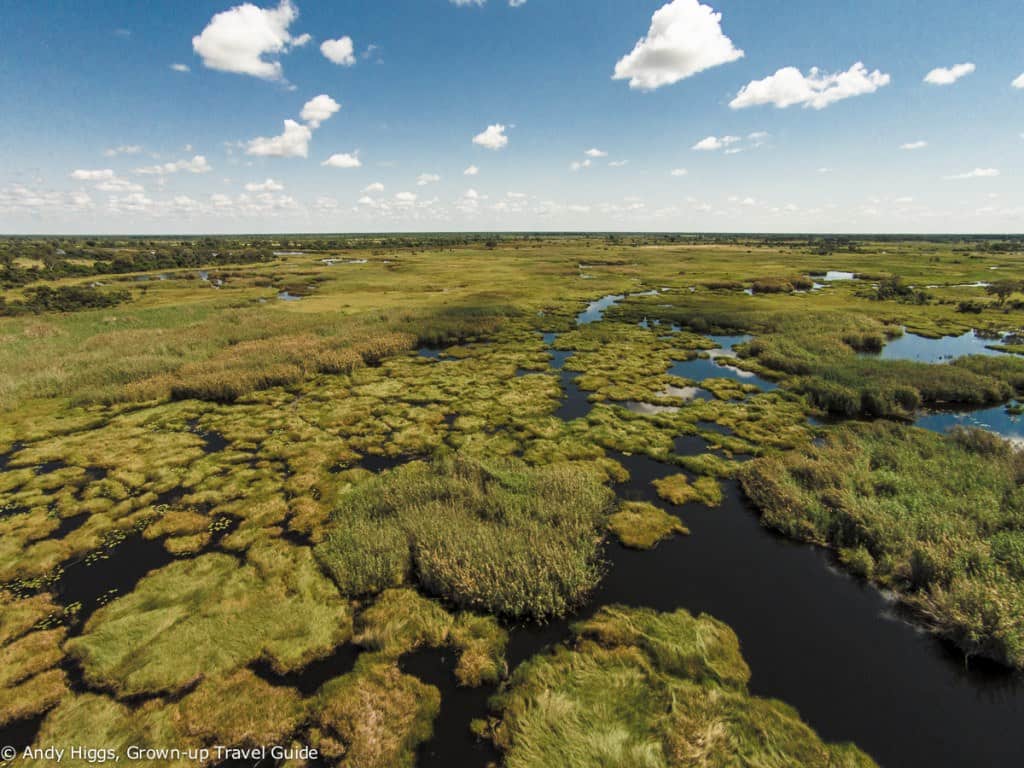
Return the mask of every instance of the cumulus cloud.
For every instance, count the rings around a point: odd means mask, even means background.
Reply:
[[[584,154],[588,157],[593,158],[603,158],[608,156],[608,152],[595,148],[587,149]]]
[[[193,49],[202,59],[205,66],[217,70],[249,75],[268,80],[282,79],[282,66],[275,56],[285,53],[292,47],[306,43],[310,39],[308,34],[293,38],[287,29],[298,16],[298,9],[288,0],[282,0],[277,8],[260,8],[250,3],[241,4],[215,15],[201,33],[192,39]]]
[[[617,62],[613,76],[615,80],[628,79],[631,89],[653,90],[666,85],[670,85],[710,68],[738,60],[744,56],[744,52],[736,47],[721,29],[721,14],[695,0],[673,0],[654,12],[648,34],[638,42],[632,51]]]
[[[481,133],[473,137],[472,142],[475,144],[491,150],[498,150],[502,149],[508,145],[509,139],[505,134],[506,126],[502,124],[495,124],[489,126]]]
[[[356,58],[354,52],[354,44],[352,38],[346,36],[336,39],[329,39],[324,41],[320,47],[321,53],[329,60],[338,65],[347,67],[352,66],[356,63]]]
[[[961,180],[981,178],[990,178],[999,177],[1001,174],[1000,170],[993,168],[976,168],[971,171],[944,177],[949,180]]]
[[[441,179],[440,175],[427,173],[424,173],[419,175],[416,182],[418,186],[426,186],[431,184],[438,183]]]
[[[786,67],[778,70],[775,74],[761,80],[753,81],[744,86],[730,104],[731,108],[736,109],[769,104],[782,108],[798,105],[819,110],[839,101],[852,97],[872,93],[892,82],[890,76],[879,71],[868,72],[863,63],[857,62],[847,71],[834,74],[823,73],[815,66],[806,76],[794,67]]]
[[[741,141],[740,137],[734,136],[725,136],[721,137],[709,136],[695,143],[691,149],[698,151],[716,151],[725,149]]]
[[[176,72],[182,73],[186,73],[190,72],[190,67],[184,64],[180,63],[174,63],[170,65],[170,69]]]
[[[476,165],[471,165],[464,170],[463,175],[468,176],[477,176],[479,173],[479,169]]]
[[[397,203],[409,205],[415,203],[418,197],[417,194],[409,192],[400,192],[395,195],[395,199]]]
[[[913,151],[923,149],[928,146],[928,142],[923,140],[905,143],[900,146],[900,149],[907,151]]]
[[[670,175],[674,177],[682,177],[688,175],[688,170],[684,168],[678,168],[671,170]]]
[[[308,157],[309,143],[312,137],[312,128],[289,119],[284,121],[284,131],[281,135],[272,137],[257,137],[248,142],[246,154],[256,156],[281,157]]]
[[[936,68],[927,73],[923,82],[934,85],[949,85],[970,74],[976,70],[975,64],[968,62],[945,68]]]
[[[276,192],[284,190],[284,185],[271,178],[267,178],[263,183],[249,183],[244,186],[247,192]]]
[[[177,173],[182,171],[197,174],[210,172],[212,169],[205,157],[201,155],[196,155],[190,160],[183,160],[156,165],[137,168],[134,172],[143,175],[157,175],[162,176]]]
[[[338,153],[334,154],[321,164],[323,166],[345,169],[360,168],[362,165],[357,153]]]
[[[309,124],[314,129],[319,127],[321,123],[327,120],[341,109],[341,105],[332,98],[325,94],[321,94],[306,102],[300,114],[302,120]]]
[[[379,182],[374,182],[367,186],[363,191],[365,193],[383,193],[385,190],[385,185]]]
[[[474,6],[481,7],[485,4],[486,0],[450,0],[451,4],[461,7]]]
[[[615,168],[619,168],[628,165],[628,160],[615,160],[617,161],[612,161],[608,163],[609,167]]]
[[[96,170],[76,169],[70,175],[73,180],[93,182],[113,179],[115,176],[113,169],[100,169]]]
[[[1024,73],[1023,73],[1015,79],[1011,84],[1013,88],[1020,89],[1024,89]]]
[[[592,160],[588,159],[583,161],[573,161],[570,165],[570,171],[577,172],[583,169],[590,168],[592,165]]]

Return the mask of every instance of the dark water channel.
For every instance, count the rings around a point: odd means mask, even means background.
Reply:
[[[692,535],[670,539],[649,552],[632,551],[612,542],[606,550],[608,573],[587,604],[573,617],[539,626],[513,627],[507,656],[511,668],[569,636],[569,624],[611,602],[666,611],[682,608],[722,619],[736,631],[753,674],[750,687],[755,694],[787,701],[826,741],[854,741],[884,766],[941,766],[971,768],[1024,765],[1024,678],[989,662],[966,660],[955,648],[914,625],[901,608],[873,587],[841,572],[828,551],[791,541],[764,528],[735,481],[728,481],[723,504],[717,510],[691,504],[678,511]],[[419,768],[482,766],[495,759],[493,750],[468,732],[471,719],[485,716],[488,691],[458,689],[451,673],[454,661],[433,650],[404,659],[404,668],[442,690],[442,709],[434,739],[420,750]],[[680,470],[649,458],[608,452],[630,471],[630,482],[616,487],[620,498],[650,501],[662,507],[651,481]],[[575,419],[589,411],[586,395],[575,386],[575,375],[562,371],[567,396],[558,415]],[[688,437],[675,441],[678,454],[698,454],[708,448],[700,438]],[[554,351],[553,367],[560,370],[570,353]]]

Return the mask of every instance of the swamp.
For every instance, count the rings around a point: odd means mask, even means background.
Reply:
[[[160,238],[7,238],[0,245],[0,745],[191,750],[283,746],[302,756],[280,764],[361,768],[628,766],[1004,766],[1024,763],[1024,347],[1024,242],[1021,238],[481,234]]]

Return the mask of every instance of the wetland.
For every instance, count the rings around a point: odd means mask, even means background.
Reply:
[[[1024,397],[1024,295],[966,288],[992,275],[1024,279],[1024,242],[1010,240],[640,236],[490,236],[169,239],[0,240],[3,305],[0,333],[0,744],[197,747],[290,744],[318,748],[322,764],[351,767],[452,766],[1001,766],[1024,762],[1024,474],[1017,397]],[[97,266],[62,271],[56,249]]]

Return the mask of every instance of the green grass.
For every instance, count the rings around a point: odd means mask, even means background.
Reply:
[[[959,431],[947,437],[880,423],[839,429],[831,433],[822,447],[759,459],[740,472],[744,490],[761,510],[764,523],[792,537],[834,547],[850,569],[892,590],[940,632],[950,638],[968,653],[988,656],[1010,666],[1024,667],[1024,492],[1024,456],[996,437],[980,431]]]
[[[725,625],[707,616],[694,617],[684,611],[668,614],[612,606],[602,609],[594,618],[575,627],[576,646],[541,655],[521,665],[492,703],[501,716],[491,727],[496,744],[504,751],[506,768],[625,766],[672,768],[687,766],[758,766],[784,768],[795,765],[828,768],[875,765],[868,757],[850,745],[825,745],[791,708],[780,702],[752,697],[745,688],[750,673],[741,655],[737,638]]]
[[[651,504],[643,502],[624,502],[609,520],[609,529],[625,547],[637,549],[651,549],[661,541],[675,534],[688,535],[689,531],[678,518]]]
[[[193,560],[176,562],[143,579],[133,592],[114,601],[93,614],[81,635],[68,642],[67,649],[82,665],[85,679],[93,686],[114,691],[118,696],[178,692],[205,676],[226,675],[263,657],[281,672],[298,669],[330,652],[351,637],[351,618],[346,604],[316,568],[308,551],[271,548],[251,558],[254,563],[240,566],[232,556],[210,553]]]
[[[413,464],[359,486],[341,497],[324,542],[316,549],[318,559],[342,590],[354,595],[370,593],[398,583],[407,573],[428,593],[439,595],[459,606],[519,618],[540,618],[563,615],[582,600],[600,579],[599,535],[612,498],[596,473],[566,464],[535,469],[514,460],[483,459],[461,454],[439,459],[433,465]]]

